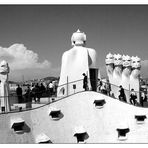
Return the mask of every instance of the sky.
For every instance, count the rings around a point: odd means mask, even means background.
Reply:
[[[97,66],[102,72],[104,75],[105,65],[105,57],[109,52],[123,54],[131,56],[139,56],[142,61],[142,68],[141,70],[143,77],[148,77],[148,13],[148,5],[77,5],[51,5],[0,5],[0,60],[8,60],[10,68],[9,80],[20,81],[24,78],[26,80],[37,78],[43,78],[49,76],[59,76],[60,74],[61,62],[62,54],[66,51],[72,48],[71,43],[71,39],[72,33],[76,32],[78,28],[87,35],[86,47],[92,48],[96,50],[98,57],[97,62]]]

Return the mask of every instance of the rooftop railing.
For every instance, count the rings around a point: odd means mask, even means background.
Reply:
[[[16,91],[10,92],[9,96],[0,96],[0,98],[7,97],[9,98],[10,110],[9,112],[3,111],[0,112],[0,114],[12,113],[19,112],[27,111],[39,108],[44,106],[58,101],[66,98],[71,95],[85,91],[83,88],[83,79],[79,79],[81,80],[71,81],[73,82],[68,82],[59,86],[58,87],[58,88],[62,87],[67,88],[67,89],[64,95],[58,96],[57,93],[57,87],[55,88],[53,88],[53,92],[50,91],[50,89],[46,89],[45,91],[39,91],[35,94],[31,91],[22,95],[22,101],[20,104],[18,101],[18,97],[15,92]],[[105,95],[107,95],[115,99],[119,99],[119,86],[114,85],[107,82],[102,81],[102,83],[104,86],[104,88],[99,86],[97,81],[91,79],[91,83],[97,83],[97,91],[95,92],[102,93]],[[141,107],[148,107],[147,104],[148,106],[147,98],[142,98],[142,96],[143,92],[139,91],[141,92],[135,92],[137,96],[137,98],[135,104],[133,102],[132,105],[133,105]],[[126,102],[122,97],[120,100],[126,103],[131,104],[130,97],[130,90],[124,89],[125,94],[126,98]],[[117,92],[116,97],[113,93],[114,90],[118,91]],[[109,84],[111,89],[108,88]],[[68,90],[70,89],[71,91],[69,92]],[[91,91],[91,89],[87,90],[90,91]],[[36,97],[36,101],[35,103],[35,99]],[[82,89],[79,89],[80,88]]]

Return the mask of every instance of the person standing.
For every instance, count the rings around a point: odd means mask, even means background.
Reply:
[[[134,89],[131,89],[130,98],[130,103],[134,105],[136,105],[136,101],[137,97],[135,91],[134,93]]]
[[[35,84],[33,87],[32,85],[31,93],[32,91],[31,95],[32,93],[32,97],[34,100],[34,102],[37,102],[36,97],[36,89]]]
[[[53,90],[54,84],[53,86],[52,80],[49,84],[49,88],[50,96],[54,95],[53,94]]]
[[[25,96],[26,98],[26,108],[32,108],[32,103],[31,90],[29,85],[28,84]]]
[[[43,84],[42,82],[40,85],[40,86],[41,98],[45,92],[46,89],[44,85]]]
[[[97,84],[97,91],[100,92],[101,92],[102,82],[99,78]]]
[[[35,86],[35,93],[37,100],[35,100],[39,103],[40,102],[41,92],[39,84],[37,83]]]
[[[100,92],[104,94],[107,94],[106,89],[106,85],[103,83],[100,88]]]
[[[22,89],[19,84],[17,88],[16,87],[16,92],[18,99],[18,103],[22,103],[23,102],[22,97]]]
[[[110,96],[111,88],[111,84],[110,86],[109,80],[107,80],[106,85],[106,87],[107,95]]]
[[[87,76],[84,72],[82,75],[84,76],[83,83],[83,87],[85,90],[86,92],[88,89],[88,83]]]
[[[144,91],[141,91],[141,106],[144,106],[144,102],[147,102],[147,96]]]

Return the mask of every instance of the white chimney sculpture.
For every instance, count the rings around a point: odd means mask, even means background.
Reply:
[[[129,57],[131,56],[125,55],[121,56],[120,54],[114,54],[108,53],[106,57],[106,69],[109,80],[112,85],[111,88],[111,93],[114,94],[115,98],[118,98],[119,94],[119,86],[122,85],[125,90],[126,100],[126,101],[130,103],[129,101],[130,97],[130,90],[133,88],[137,93],[137,100],[140,104],[139,94],[140,88],[139,84],[140,80],[139,81],[140,75],[140,70],[141,66],[140,59],[138,56],[134,57],[135,56]]]
[[[0,87],[0,99],[1,111],[4,112],[8,112],[10,111],[9,102],[9,88],[8,79],[8,75],[10,70],[8,64],[5,60],[4,60],[0,62],[0,82],[1,80]]]
[[[85,47],[86,43],[86,36],[84,32],[81,32],[78,28],[77,32],[73,33],[72,37],[71,38],[71,42],[73,47],[69,50],[64,52],[62,57],[61,70],[59,83],[57,92],[57,96],[62,96],[69,95],[73,93],[74,93],[73,85],[76,84],[76,87],[75,92],[81,91],[84,90],[83,87],[83,80],[79,81],[77,80],[83,79],[83,73],[87,74],[87,75],[89,79],[89,68],[96,68],[96,52],[94,49],[88,48]],[[77,81],[79,82],[71,83],[68,85],[64,85],[67,83],[68,83],[73,81]],[[90,81],[89,82],[88,87],[91,88]]]

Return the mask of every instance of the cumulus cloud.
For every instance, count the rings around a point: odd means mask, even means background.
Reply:
[[[38,54],[34,52],[33,51],[28,49],[22,44],[13,44],[13,45],[7,48],[0,47],[0,60],[4,60],[8,61],[9,65],[11,69],[11,70],[15,70],[31,68],[48,68],[52,65],[51,64],[48,60],[45,60],[42,62],[37,61],[39,60]]]

